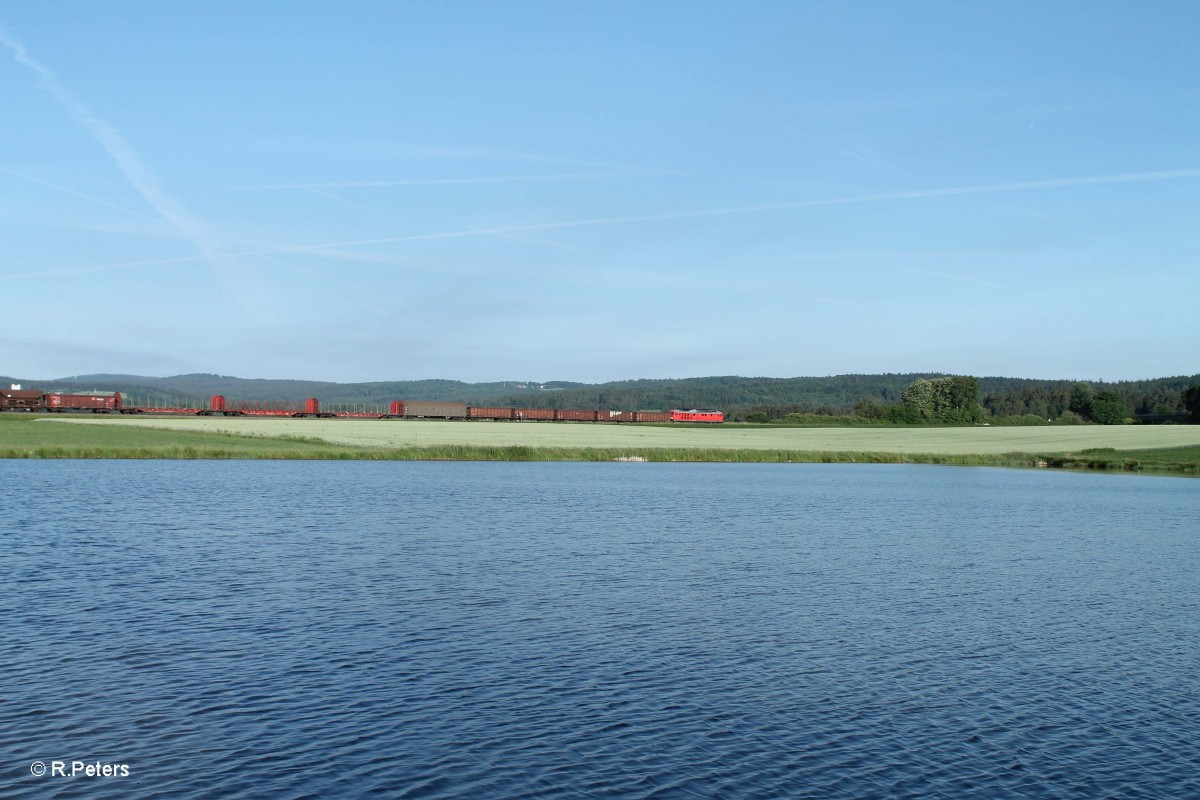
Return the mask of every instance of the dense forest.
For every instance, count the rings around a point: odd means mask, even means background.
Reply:
[[[41,381],[0,376],[0,384],[18,383],[47,390],[118,390],[140,405],[190,405],[206,403],[208,396],[219,393],[236,400],[297,402],[316,396],[328,407],[382,408],[393,399],[462,401],[479,405],[626,410],[661,410],[673,408],[711,408],[724,410],[731,420],[776,421],[810,421],[813,417],[857,419],[864,422],[918,424],[962,424],[984,421],[1122,422],[1128,419],[1200,413],[1200,375],[1117,382],[1054,381],[998,377],[951,376],[934,373],[887,374],[784,378],[726,376],[680,379],[643,379],[596,384],[524,381],[471,383],[449,380],[396,381],[346,384],[315,381],[248,379],[208,374],[193,374],[162,378],[125,375],[90,375]]]
[[[999,420],[1029,424],[1042,421],[1062,423],[1093,422],[1116,424],[1130,419],[1148,421],[1179,421],[1180,416],[1187,414],[1195,421],[1200,421],[1200,375],[1118,382],[1051,381],[992,377],[984,378],[942,376],[933,378],[919,377],[902,391],[899,402],[890,402],[886,396],[864,396],[851,407],[823,406],[815,409],[798,404],[754,407],[745,412],[749,419],[784,420],[801,416],[850,416],[873,421],[913,424],[925,423],[960,424]]]

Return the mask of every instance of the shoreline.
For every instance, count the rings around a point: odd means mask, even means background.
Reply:
[[[1200,463],[1147,460],[1131,454],[953,454],[821,451],[709,450],[665,450],[649,448],[636,451],[601,448],[470,447],[386,448],[373,449],[315,445],[307,448],[273,450],[215,446],[139,447],[74,447],[52,446],[19,449],[0,446],[0,460],[233,460],[512,462],[740,463],[745,464],[900,464],[1064,470],[1191,477],[1200,477]]]

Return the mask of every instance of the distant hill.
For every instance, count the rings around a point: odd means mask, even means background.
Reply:
[[[114,390],[138,399],[147,398],[146,404],[168,404],[185,400],[206,401],[213,394],[224,395],[231,400],[300,402],[309,397],[317,397],[324,404],[377,404],[383,406],[396,399],[425,400],[448,400],[484,404],[499,396],[522,396],[537,397],[565,389],[585,386],[580,383],[516,381],[471,384],[459,381],[434,379],[426,380],[342,384],[329,382],[282,379],[250,379],[212,374],[197,373],[160,378],[118,374],[93,374],[46,380],[0,377],[0,383],[6,386],[13,383],[50,390],[82,390],[95,389]]]
[[[903,390],[918,379],[942,377],[940,372],[782,378],[727,376],[675,379],[643,379],[594,384],[560,381],[545,382],[523,381],[472,383],[450,380],[431,380],[348,383],[277,379],[250,379],[212,374],[192,374],[158,378],[132,375],[98,374],[46,380],[20,379],[0,376],[0,384],[20,383],[28,388],[72,390],[117,390],[139,405],[204,405],[212,394],[222,394],[231,400],[300,402],[309,397],[317,397],[325,407],[350,406],[366,409],[383,409],[392,400],[443,400],[495,406],[653,410],[676,408],[718,408],[736,416],[757,408],[766,408],[843,414],[864,398],[890,403],[898,401]],[[986,409],[998,415],[1058,416],[1066,406],[1073,381],[983,377],[979,379],[981,400]],[[1095,390],[1115,389],[1125,400],[1131,411],[1181,409],[1180,393],[1189,386],[1200,384],[1200,375],[1109,383],[1093,382]]]

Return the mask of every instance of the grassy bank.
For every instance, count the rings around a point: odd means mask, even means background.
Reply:
[[[199,458],[210,459],[257,458],[278,459],[301,458],[353,458],[355,449],[312,438],[257,436],[215,431],[177,430],[111,425],[64,425],[40,416],[16,414],[0,414],[0,458]]]
[[[868,440],[840,437],[831,440],[814,431],[806,437],[774,438],[775,447],[760,438],[750,438],[750,446],[720,446],[731,440],[716,429],[655,428],[624,426],[352,421],[175,419],[67,418],[72,422],[100,424],[61,424],[63,419],[4,414],[0,418],[0,458],[94,458],[548,461],[608,461],[774,463],[909,463],[1023,467],[1046,467],[1200,474],[1200,443],[1170,447],[1051,449],[1043,446],[1059,440],[1001,439],[1001,443],[1021,445],[1005,452],[986,452],[998,444],[992,431],[976,429],[911,432],[896,430],[881,438],[876,430]],[[1142,429],[1150,435],[1130,438],[1128,429],[1120,429],[1122,442],[1164,440],[1160,429]],[[875,447],[836,450],[836,445],[870,441]],[[1107,429],[1093,428],[1089,441],[1101,441]],[[981,452],[967,452],[962,445],[973,438]],[[303,430],[341,439],[298,435]]]
[[[1171,448],[1154,448],[1120,451],[1110,448],[1100,448],[1085,450],[1077,454],[1053,455],[1043,458],[1048,467],[1079,468],[1102,470],[1167,472],[1200,476],[1200,446],[1183,446]]]

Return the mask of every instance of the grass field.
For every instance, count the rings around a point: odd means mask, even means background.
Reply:
[[[26,414],[0,414],[0,458],[310,458],[351,457],[354,450],[320,441],[256,437],[202,430],[165,430],[154,428],[99,424],[94,425],[60,424],[58,419]]]
[[[988,455],[1011,453],[1077,453],[1084,450],[1106,448],[1121,451],[1200,446],[1200,426],[1102,426],[926,428],[800,428],[667,426],[549,423],[276,419],[205,417],[166,418],[81,416],[46,419],[38,425],[82,424],[131,429],[159,428],[179,433],[212,432],[258,437],[300,437],[359,448],[433,447],[438,446],[562,448],[619,448],[637,450],[650,448],[827,452],[870,452],[899,454]]]
[[[574,461],[646,460],[659,461],[919,463],[971,465],[1068,467],[1200,474],[1200,426],[1041,427],[1031,428],[810,428],[673,426],[415,421],[63,416],[0,414],[0,458],[172,458]]]

